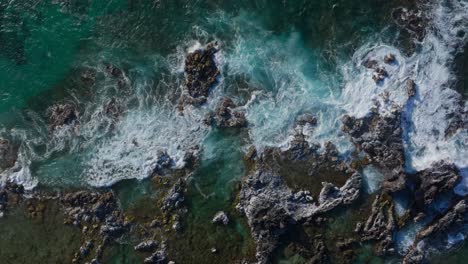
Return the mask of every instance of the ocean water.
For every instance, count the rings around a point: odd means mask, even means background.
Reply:
[[[287,147],[294,120],[300,113],[311,113],[317,117],[318,125],[308,136],[308,140],[318,142],[333,141],[344,156],[354,149],[348,139],[340,130],[340,118],[344,113],[362,117],[377,103],[381,104],[378,111],[384,115],[397,106],[402,108],[407,171],[421,170],[442,159],[455,163],[464,172],[468,166],[468,132],[463,129],[447,137],[445,131],[456,114],[467,108],[466,102],[456,90],[458,74],[454,66],[468,39],[468,2],[464,0],[429,1],[427,7],[432,23],[426,36],[417,46],[414,53],[408,55],[404,33],[392,22],[390,10],[409,2],[401,0],[388,1],[378,0],[348,1],[344,0],[248,1],[132,0],[88,1],[0,0],[0,135],[18,144],[20,153],[16,166],[0,174],[2,181],[13,180],[32,190],[38,185],[53,187],[106,187],[128,179],[142,180],[149,177],[159,157],[167,153],[174,161],[175,167],[182,167],[185,151],[198,146],[203,165],[194,175],[190,185],[193,198],[191,211],[200,212],[191,217],[206,220],[215,211],[228,208],[234,185],[243,175],[242,153],[253,143],[259,151],[268,146]],[[181,115],[176,109],[184,78],[183,63],[186,52],[214,40],[218,41],[220,49],[216,59],[222,74],[206,105],[186,108]],[[240,134],[223,133],[203,125],[202,120],[223,96],[230,96],[242,107],[249,123],[248,130]],[[65,127],[50,133],[47,123],[47,110],[52,104],[70,101],[79,108],[79,125],[73,128]],[[389,76],[381,85],[376,85],[369,70],[361,65],[369,57],[381,62],[388,53],[396,54],[397,63],[386,66]],[[380,175],[369,168],[365,172],[369,192],[377,191]],[[417,85],[417,95],[409,100],[405,89],[406,79],[413,79]],[[105,115],[105,108],[112,101],[122,110],[118,118]],[[123,75],[119,81],[106,71],[108,63],[122,70]],[[464,180],[457,188],[458,193],[468,193],[468,173],[463,173]],[[410,243],[413,232],[405,232],[402,247]],[[89,83],[85,76],[94,75],[94,81]],[[135,190],[145,195],[147,189]]]

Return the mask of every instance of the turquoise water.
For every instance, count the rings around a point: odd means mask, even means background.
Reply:
[[[177,162],[181,162],[185,149],[198,144],[201,148],[201,166],[189,180],[190,232],[215,232],[201,249],[217,243],[226,235],[250,244],[244,222],[233,222],[227,231],[200,229],[219,209],[234,213],[233,207],[237,185],[245,172],[241,156],[250,143],[260,147],[285,145],[294,119],[299,113],[310,112],[317,116],[319,124],[312,139],[321,142],[332,140],[344,154],[351,149],[349,141],[340,132],[339,117],[348,110],[343,95],[347,82],[354,81],[353,71],[349,74],[348,64],[357,60],[356,52],[367,45],[388,45],[403,49],[407,45],[404,34],[391,21],[391,8],[409,4],[405,1],[364,0],[360,1],[334,0],[294,1],[248,0],[226,1],[216,0],[194,1],[190,0],[78,1],[16,0],[0,2],[0,135],[21,145],[17,171],[7,176],[31,188],[37,185],[51,187],[101,187],[115,184],[124,208],[130,207],[142,197],[154,195],[147,179],[158,153],[165,151]],[[218,39],[221,49],[217,59],[222,72],[220,84],[215,88],[207,105],[181,116],[175,110],[183,79],[183,62],[186,49]],[[213,130],[200,124],[204,115],[215,107],[217,100],[226,94],[244,106],[250,129],[241,132]],[[78,129],[65,129],[51,133],[47,126],[47,110],[53,103],[72,102],[79,108],[80,122]],[[102,109],[114,98],[122,109],[122,115],[116,120],[104,115]],[[105,71],[109,63],[124,71],[123,85]],[[463,150],[445,156],[463,156]],[[233,252],[241,252],[249,249],[232,247]],[[128,263],[132,261],[115,259],[115,263]],[[88,74],[94,76],[94,81],[85,80]]]

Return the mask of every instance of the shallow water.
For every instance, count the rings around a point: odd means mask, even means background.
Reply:
[[[195,233],[219,210],[234,211],[232,207],[236,184],[245,173],[242,155],[251,143],[259,149],[269,146],[286,146],[296,116],[307,111],[318,117],[318,127],[309,135],[308,140],[322,143],[329,140],[336,144],[343,155],[349,154],[353,149],[348,139],[340,130],[340,117],[346,113],[365,116],[377,100],[382,104],[380,111],[384,114],[391,106],[381,98],[384,91],[390,92],[390,101],[404,108],[405,150],[409,171],[425,169],[434,161],[444,159],[454,162],[460,169],[467,168],[467,131],[461,131],[450,137],[444,137],[449,115],[457,111],[459,96],[453,89],[456,72],[450,65],[458,49],[467,39],[457,37],[457,30],[467,30],[466,16],[468,5],[465,1],[456,1],[455,7],[447,7],[445,0],[432,11],[435,26],[413,55],[406,54],[403,34],[391,20],[389,10],[408,1],[344,1],[265,1],[172,0],[150,1],[77,1],[16,0],[0,2],[0,135],[20,144],[20,157],[14,170],[3,172],[0,177],[13,179],[31,189],[38,185],[52,187],[101,187],[115,184],[123,206],[129,207],[142,197],[153,195],[144,180],[149,177],[161,153],[165,152],[174,159],[176,166],[181,167],[186,149],[200,145],[201,166],[191,178],[189,186],[190,215],[188,219]],[[183,63],[186,50],[217,39],[222,51],[216,56],[222,75],[206,106],[187,109],[182,116],[175,109],[183,81]],[[250,128],[239,134],[214,130],[201,124],[205,114],[214,108],[220,96],[229,95],[244,107]],[[47,110],[52,104],[65,101],[77,104],[80,114],[80,125],[73,129],[66,128],[50,133],[47,127]],[[389,67],[390,78],[381,86],[376,86],[370,77],[372,73],[362,67],[361,62],[370,57],[380,60],[389,52],[396,54],[399,64]],[[217,233],[209,228],[205,232],[215,232],[209,243],[215,244],[226,234],[242,241],[231,248],[235,253],[249,247],[237,246],[250,239],[241,220],[229,226],[227,233]],[[418,86],[418,93],[414,101],[408,101],[404,88],[406,78],[414,78]],[[122,110],[121,116],[116,119],[103,114],[105,107],[113,97]],[[379,175],[368,170],[368,192],[378,189]],[[109,63],[121,69],[124,74],[121,81],[105,72]],[[464,192],[468,187],[468,175],[457,190]],[[92,83],[86,79],[87,73],[96,77]],[[446,7],[454,14],[448,20]],[[444,24],[458,26],[448,31]],[[121,259],[114,263],[128,263],[132,261]]]

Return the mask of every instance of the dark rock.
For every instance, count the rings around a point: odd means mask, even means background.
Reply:
[[[379,67],[377,67],[374,72],[372,78],[376,83],[379,83],[383,81],[388,75],[387,71],[383,68]]]
[[[415,37],[417,41],[422,41],[426,34],[426,28],[428,24],[428,18],[426,18],[421,10],[413,9],[409,9],[402,7],[396,9],[392,12],[392,16],[396,23]]]
[[[16,147],[15,147],[6,139],[0,137],[0,172],[8,168],[13,167],[16,161],[18,156],[18,152]]]
[[[216,214],[212,220],[212,223],[217,224],[219,224],[228,225],[229,221],[229,219],[225,212],[221,211],[217,213]]]
[[[433,163],[431,167],[416,174],[417,179],[419,184],[418,185],[415,192],[415,200],[423,205],[427,205],[431,204],[436,198],[439,194],[451,191],[457,185],[460,180],[456,167],[452,164],[445,163],[444,161]]]
[[[219,103],[214,113],[211,113],[208,119],[208,124],[213,124],[217,127],[222,128],[238,128],[245,127],[247,123],[244,112],[239,111],[234,109],[238,107],[230,98],[224,97]]]
[[[372,60],[368,59],[367,60],[363,62],[363,64],[366,68],[373,69],[377,67],[378,66],[378,62],[376,60]]]
[[[392,201],[388,199],[383,199],[383,196],[378,195],[373,202],[371,214],[367,220],[363,224],[361,223],[356,226],[356,230],[360,236],[362,241],[376,241],[376,254],[380,255],[384,255],[388,253],[392,253],[395,251],[393,247],[393,232],[396,228],[396,225],[394,213],[394,206]]]
[[[409,97],[414,97],[412,96],[416,95],[416,86],[415,82],[411,79],[408,79],[406,83],[406,88],[408,96]]]
[[[52,131],[60,127],[69,125],[71,126],[75,125],[78,121],[79,115],[77,108],[74,104],[68,103],[61,104],[56,104],[51,107],[47,110],[49,117],[49,127]]]
[[[384,62],[388,64],[392,64],[392,63],[396,62],[396,58],[394,54],[391,53],[387,55],[384,58]]]
[[[269,256],[276,247],[280,235],[286,231],[288,226],[292,224],[305,221],[318,214],[330,211],[340,205],[345,204],[349,204],[358,197],[361,185],[361,177],[358,173],[354,173],[349,180],[345,183],[343,187],[338,188],[331,184],[325,182],[317,204],[312,202],[313,198],[308,191],[304,191],[294,192],[285,185],[282,177],[267,171],[257,171],[252,175],[243,183],[240,195],[240,202],[237,208],[246,215],[254,238],[257,244],[257,252],[256,256],[259,263],[264,263],[268,262]]]
[[[135,246],[134,249],[137,251],[145,252],[154,250],[158,245],[158,243],[154,240],[148,240],[144,241]]]
[[[68,193],[61,197],[60,201],[64,207],[64,210],[66,218],[65,222],[76,226],[91,225],[96,227],[100,227],[100,234],[104,237],[118,237],[127,229],[125,224],[123,215],[112,192],[107,192],[103,193],[83,191]]]
[[[149,257],[144,259],[144,263],[147,264],[166,264],[167,262],[167,255],[165,250],[163,249],[162,249],[155,252]]]
[[[166,196],[163,203],[162,208],[165,211],[172,211],[176,209],[181,207],[185,199],[184,196],[186,185],[185,187],[185,182],[183,179],[179,179],[173,186]]]
[[[453,245],[447,245],[446,240],[447,235],[453,232],[459,232],[464,229],[468,223],[468,209],[467,196],[464,199],[457,202],[444,214],[435,219],[431,224],[417,233],[415,240],[405,256],[403,260],[404,264],[426,263],[432,252],[444,252],[453,249]]]
[[[342,119],[343,125],[342,129],[351,136],[352,141],[358,148],[366,153],[369,160],[381,169],[385,177],[385,180],[382,186],[384,190],[391,192],[395,192],[404,188],[406,183],[406,176],[403,169],[404,161],[404,152],[402,138],[402,130],[400,126],[400,122],[401,114],[399,110],[394,110],[393,112],[385,116],[372,112],[368,116],[359,119],[345,115]]]
[[[186,77],[185,82],[185,89],[186,95],[181,98],[181,105],[188,104],[192,104],[197,105],[205,103],[210,90],[215,83],[217,78],[220,73],[215,61],[215,55],[218,51],[216,47],[217,43],[210,43],[203,49],[199,49],[187,54],[185,61],[185,67],[184,69]]]

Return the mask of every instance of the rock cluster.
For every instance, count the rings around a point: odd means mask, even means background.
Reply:
[[[239,107],[233,102],[231,98],[225,97],[221,99],[221,100],[216,108],[214,113],[210,113],[206,119],[206,123],[211,124],[219,128],[238,128],[245,127],[247,123],[246,117],[244,112],[234,109]]]
[[[151,240],[147,240],[143,241],[134,247],[134,249],[135,251],[146,252],[154,250],[158,245],[158,244],[155,240],[149,239]]]
[[[14,166],[15,163],[18,155],[17,148],[8,140],[0,137],[0,173],[6,169]]]
[[[15,183],[7,181],[3,186],[0,186],[0,218],[2,218],[5,214],[8,208],[17,205],[21,199],[24,193],[24,189],[22,185],[19,185]]]
[[[186,76],[184,94],[181,99],[180,105],[183,109],[183,105],[189,104],[198,105],[205,103],[209,94],[210,90],[215,83],[220,72],[216,64],[215,55],[218,51],[216,42],[208,44],[205,48],[196,50],[186,55],[184,71]]]
[[[402,130],[400,126],[400,118],[401,114],[399,110],[395,110],[386,116],[373,112],[363,118],[356,118],[346,115],[342,119],[343,125],[342,130],[351,136],[352,141],[358,148],[366,153],[369,160],[381,169],[385,177],[383,188],[388,191],[393,192],[399,191],[405,187],[406,177],[403,169],[404,161],[404,154],[402,138]]]
[[[415,241],[408,251],[403,260],[403,264],[415,264],[426,263],[431,252],[443,250],[442,251],[449,250],[451,245],[447,245],[446,240],[448,234],[455,232],[459,232],[465,228],[468,223],[468,202],[466,197],[459,201],[449,208],[446,213],[439,217],[428,226],[417,233]]]
[[[381,195],[377,195],[372,205],[372,210],[368,219],[363,224],[362,222],[358,223],[355,230],[359,235],[362,241],[375,241],[376,245],[375,250],[378,255],[384,255],[388,253],[393,253],[396,251],[393,247],[393,231],[396,230],[396,225],[394,213],[394,206],[391,199],[384,199]]]
[[[432,204],[439,194],[449,192],[451,192],[458,183],[460,181],[460,177],[456,168],[453,164],[449,164],[443,161],[434,163],[430,168],[425,170],[421,171],[416,174],[415,202],[421,207],[426,206]]]
[[[267,263],[270,255],[275,248],[281,235],[285,233],[289,227],[309,221],[310,221],[318,215],[329,211],[343,204],[349,204],[358,198],[361,186],[361,176],[359,173],[350,171],[350,177],[340,189],[331,183],[322,183],[323,187],[318,197],[318,201],[315,203],[310,191],[299,191],[295,192],[288,187],[283,178],[273,169],[274,165],[269,166],[266,156],[269,151],[264,151],[257,159],[257,165],[256,170],[247,177],[243,183],[241,189],[239,203],[237,207],[246,217],[257,245],[256,252],[256,256],[259,263]],[[320,158],[316,157],[318,163],[320,159],[327,160],[327,155],[332,156],[333,148],[329,146],[329,152],[325,151]],[[325,252],[325,248],[319,252]]]
[[[424,16],[422,10],[413,9],[409,9],[401,7],[396,9],[392,12],[392,16],[396,23],[407,31],[415,37],[418,41],[422,41],[426,34],[426,28],[428,23],[428,19]]]
[[[60,198],[60,203],[64,206],[65,220],[65,224],[70,224],[82,228],[85,237],[96,238],[102,239],[102,244],[97,246],[95,250],[96,260],[97,262],[102,254],[103,248],[110,239],[114,239],[119,237],[127,230],[128,224],[124,222],[124,217],[112,192],[108,192],[102,193],[86,191],[79,191],[66,194]],[[88,255],[93,247],[83,246],[75,256],[73,262],[78,262]],[[82,252],[88,252],[84,256]],[[86,249],[85,251],[81,249]]]
[[[79,114],[77,108],[74,104],[70,103],[62,103],[60,104],[56,104],[50,107],[47,111],[49,118],[49,127],[51,131],[53,131],[63,126],[76,124],[78,122]]]

